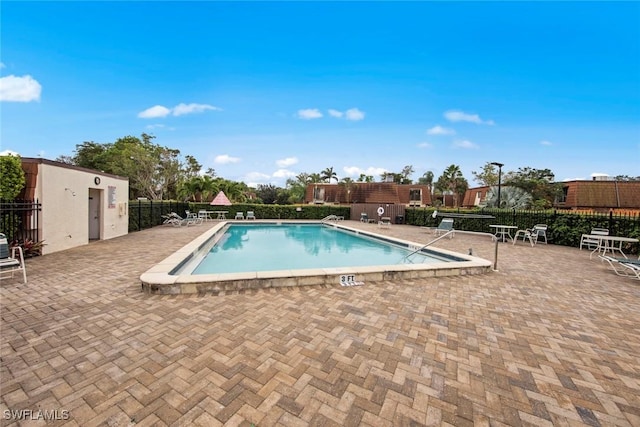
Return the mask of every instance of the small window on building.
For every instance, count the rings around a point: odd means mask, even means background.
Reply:
[[[568,192],[569,188],[568,186],[564,186],[563,189],[562,194],[558,196],[557,201],[559,203],[566,203],[567,199]]]

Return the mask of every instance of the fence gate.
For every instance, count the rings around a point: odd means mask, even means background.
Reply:
[[[16,241],[24,242],[25,240],[30,239],[36,242],[40,242],[39,235],[41,204],[36,200],[23,200],[17,199],[15,200],[0,200],[0,232],[6,235],[9,242]]]

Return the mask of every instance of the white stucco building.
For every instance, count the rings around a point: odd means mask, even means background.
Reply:
[[[129,179],[122,177],[40,158],[21,158],[22,166],[26,176],[26,183],[23,198],[40,201],[41,207],[38,222],[32,219],[30,227],[38,227],[39,240],[44,240],[43,255],[87,244],[93,240],[104,240],[128,234],[128,211]]]

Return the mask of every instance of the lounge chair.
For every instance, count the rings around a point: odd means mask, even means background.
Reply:
[[[246,219],[249,220],[254,220],[256,219],[255,215],[253,211],[247,211],[247,215]]]
[[[196,225],[198,223],[197,218],[190,217],[184,218],[180,216],[175,212],[171,212],[167,217],[167,219],[163,222],[166,224],[170,224],[176,227]]]
[[[381,217],[378,223],[378,227],[381,228],[389,228],[391,225],[390,217]]]
[[[438,226],[433,232],[437,235],[445,234],[448,232],[453,231],[454,219],[452,218],[443,218]],[[452,233],[448,236],[451,238],[453,237],[453,233]]]
[[[619,276],[635,278],[640,280],[640,260],[631,260],[624,258],[617,258],[604,255],[599,255],[601,261],[606,261],[614,272]]]
[[[23,278],[23,282],[27,284],[26,268],[24,260],[24,255],[21,247],[17,246],[12,248],[10,252],[7,239],[4,234],[0,233],[0,277],[10,274],[12,279],[15,272],[22,272]]]
[[[242,220],[246,219],[244,217],[244,213],[242,212],[237,212],[234,219],[237,220]]]
[[[544,238],[544,243],[547,244],[547,238],[546,233],[548,226],[545,224],[536,224],[533,228],[529,229],[519,230],[518,229],[513,239],[513,246],[521,234],[523,242],[528,239],[532,247],[536,244],[540,238]]]
[[[605,228],[592,228],[590,234],[583,234],[581,237],[580,245],[579,247],[581,251],[584,245],[590,250],[595,249],[599,245],[600,241],[599,239],[590,236],[604,235],[605,236],[609,235],[609,230]]]

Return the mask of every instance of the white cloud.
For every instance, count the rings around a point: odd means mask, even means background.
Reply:
[[[346,119],[352,121],[356,121],[363,120],[365,116],[365,113],[361,111],[357,108],[351,108],[346,111],[345,116]]]
[[[298,158],[294,157],[290,157],[282,159],[276,161],[276,165],[281,168],[285,168],[293,165],[298,163]]]
[[[154,118],[165,117],[170,114],[171,110],[165,107],[160,105],[156,105],[145,110],[139,113],[138,116],[140,118]]]
[[[428,142],[422,142],[418,144],[417,143],[417,147],[422,148],[433,148],[433,144],[432,144]]]
[[[275,172],[271,175],[275,178],[284,178],[284,179],[296,176],[297,175],[293,172],[286,169],[280,169]]]
[[[338,118],[341,118],[344,114],[343,112],[333,109],[329,109],[328,112],[330,116]]]
[[[257,172],[251,172],[242,177],[242,181],[246,182],[249,187],[256,187],[260,184],[265,184],[269,183],[271,176],[263,173]]]
[[[236,163],[240,161],[241,159],[237,157],[233,157],[226,154],[222,154],[215,157],[214,162],[218,164],[225,164]]]
[[[19,156],[19,153],[11,150],[5,150],[1,152],[0,151],[0,156]]]
[[[468,140],[457,140],[459,141],[454,141],[453,146],[457,148],[468,149],[475,149],[479,148],[478,145]]]
[[[343,170],[347,176],[352,177],[358,177],[362,174],[369,175],[373,176],[376,179],[378,179],[380,175],[388,170],[384,168],[374,167],[368,167],[367,169],[363,169],[359,167],[355,166],[350,166],[348,167],[343,167]]]
[[[223,109],[207,104],[201,104],[191,103],[189,104],[181,103],[170,109],[161,105],[156,105],[143,111],[138,114],[138,118],[156,118],[165,117],[171,114],[175,116],[179,116],[183,115],[203,112],[207,110],[220,111]]]
[[[540,143],[541,145],[550,146],[552,145],[552,142],[545,140],[544,140],[540,141]]]
[[[198,113],[208,110],[220,111],[221,108],[206,104],[199,104],[193,103],[187,104],[181,103],[174,107],[172,112],[174,116],[178,116],[187,114]]]
[[[322,113],[317,109],[301,109],[303,110],[298,110],[297,114],[298,118],[306,120],[315,119],[323,117]]]
[[[19,102],[39,101],[41,95],[42,87],[38,81],[34,79],[29,75],[19,77],[14,75],[10,75],[5,77],[0,78],[0,101]]]
[[[476,114],[469,114],[462,111],[455,110],[451,110],[444,113],[444,117],[448,120],[452,122],[469,122],[478,124],[482,124],[493,125],[495,124],[493,120],[483,120]]]
[[[437,125],[427,130],[426,133],[430,135],[453,135],[456,133],[454,129],[449,128],[445,128],[439,125]]]

